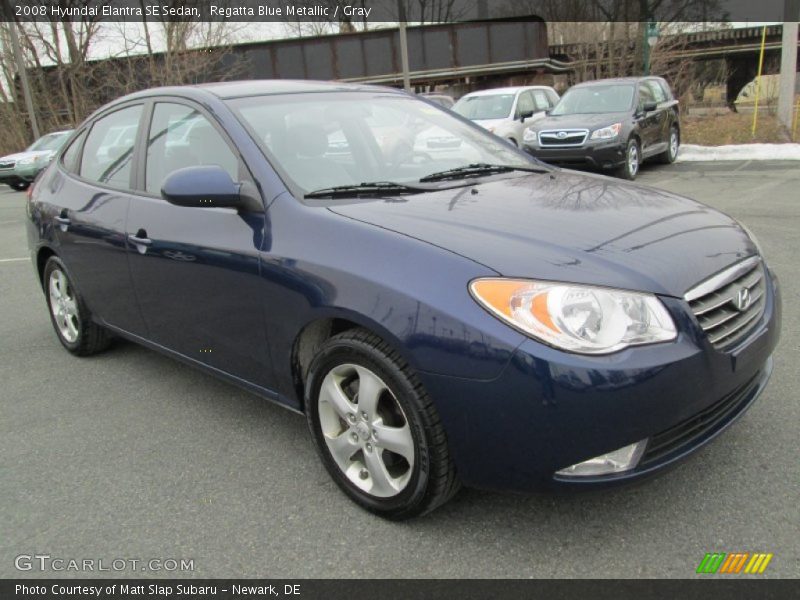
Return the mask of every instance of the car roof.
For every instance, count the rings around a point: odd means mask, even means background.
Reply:
[[[642,81],[651,80],[663,80],[663,78],[656,76],[642,76],[638,77],[623,77],[602,79],[582,82],[572,87],[586,87],[595,85],[612,84],[634,84]]]
[[[176,86],[155,87],[128,94],[100,107],[88,117],[87,121],[94,119],[99,114],[104,113],[130,101],[142,100],[157,96],[173,96],[203,102],[212,99],[228,99],[272,95],[331,92],[368,92],[393,93],[399,95],[408,95],[404,90],[383,86],[311,80],[287,80],[245,80]]]
[[[128,95],[123,98],[128,99],[157,95],[181,95],[193,97],[200,95],[211,94],[222,99],[227,99],[241,97],[280,94],[331,92],[334,91],[373,91],[392,92],[403,94],[402,90],[380,86],[323,81],[305,80],[247,80],[207,83],[195,85],[160,87],[152,88]]]
[[[548,86],[508,86],[510,87],[493,88],[485,90],[481,90],[468,93],[463,97],[468,97],[499,94],[502,93],[516,93],[523,90],[534,89],[553,89]]]

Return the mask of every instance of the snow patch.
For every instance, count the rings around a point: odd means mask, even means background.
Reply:
[[[689,144],[681,144],[677,162],[700,161],[770,160],[800,160],[800,144],[796,143],[775,144],[763,143],[755,143],[751,144],[741,144],[717,146],[704,146]]]

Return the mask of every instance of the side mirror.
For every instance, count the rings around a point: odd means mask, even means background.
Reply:
[[[168,202],[175,205],[186,207],[204,208],[215,207],[238,208],[242,206],[242,200],[240,194],[240,184],[234,182],[226,171],[217,165],[196,166],[179,169],[169,174],[162,184],[161,195]]]
[[[658,105],[656,102],[645,102],[643,106],[643,110],[646,114],[646,112],[651,112],[656,110]]]
[[[532,117],[535,111],[531,110],[529,111],[525,111],[520,113],[520,121],[523,122],[528,118]]]

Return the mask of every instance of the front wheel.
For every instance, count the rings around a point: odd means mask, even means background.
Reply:
[[[27,190],[30,186],[30,182],[15,182],[17,183],[13,183],[9,184],[10,187],[16,191],[23,191]]]
[[[445,435],[432,402],[401,357],[377,337],[363,330],[351,330],[335,336],[326,342],[312,361],[306,389],[306,411],[308,423],[315,446],[326,468],[339,487],[360,506],[385,518],[400,520],[430,512],[453,496],[459,487],[454,467],[449,455]]]
[[[626,149],[624,164],[618,168],[617,175],[622,178],[629,180],[634,180],[638,173],[641,160],[640,147],[638,142],[635,138],[631,138],[628,142]]]
[[[86,356],[100,352],[108,347],[111,339],[109,332],[92,321],[89,311],[73,284],[62,261],[53,255],[46,263],[43,275],[43,282],[52,324],[59,340],[68,351],[78,356]]]

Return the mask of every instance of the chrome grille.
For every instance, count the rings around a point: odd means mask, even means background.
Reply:
[[[752,257],[740,262],[703,282],[686,293],[685,297],[700,326],[707,335],[710,342],[715,348],[724,349],[745,337],[763,314],[766,303],[766,283],[763,265],[758,257]]]
[[[539,131],[538,136],[540,146],[547,147],[570,147],[582,145],[586,140],[588,133],[588,129],[564,129],[562,130],[553,130]]]
[[[0,170],[4,170],[13,169],[15,165],[15,161],[2,161],[4,162],[0,162]]]

